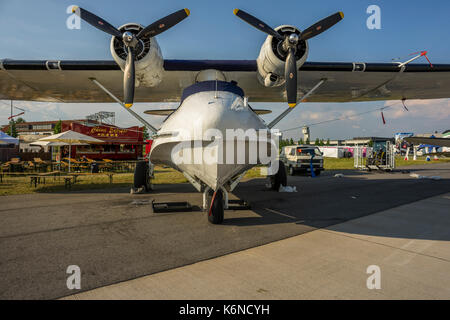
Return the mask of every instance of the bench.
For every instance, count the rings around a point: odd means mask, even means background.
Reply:
[[[45,176],[37,175],[33,175],[31,176],[30,177],[30,187],[31,185],[32,187],[33,183],[36,188],[38,183],[39,184],[41,183],[45,184]]]
[[[108,176],[109,179],[109,183],[112,184],[113,182],[113,175],[117,174],[116,173],[110,172],[100,172],[98,173],[69,173],[71,174],[69,175],[74,177],[74,183],[78,182],[77,181],[77,178],[81,176],[84,177],[92,177],[97,176],[104,175]]]
[[[30,186],[34,185],[36,188],[39,183],[45,184],[46,182],[46,177],[53,177],[53,180],[56,181],[56,177],[58,177],[58,179],[62,178],[63,176],[61,176],[59,171],[52,171],[54,172],[42,173],[37,175],[33,175],[29,176],[30,178]],[[70,180],[74,177],[70,176],[64,176],[65,178],[69,178]],[[67,182],[65,182],[65,186],[67,186]]]
[[[76,181],[76,177],[74,176],[61,176],[59,177],[64,179],[64,185],[66,189],[71,189],[72,183],[73,185]]]

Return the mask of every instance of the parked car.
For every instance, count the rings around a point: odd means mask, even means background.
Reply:
[[[319,175],[324,170],[323,165],[323,155],[320,151],[318,147],[314,146],[306,145],[295,145],[283,147],[280,155],[280,159],[284,164],[287,171],[289,175],[294,175],[301,172],[306,173],[308,172],[311,173],[311,163],[312,165],[312,169],[315,175]]]

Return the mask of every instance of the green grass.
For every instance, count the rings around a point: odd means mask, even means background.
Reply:
[[[53,177],[46,177],[46,184],[39,184],[35,189],[34,185],[30,187],[30,180],[29,176],[12,176],[4,175],[2,184],[0,182],[0,196],[5,195],[22,194],[67,191],[64,186],[64,179],[54,180]],[[88,174],[77,176],[77,183],[72,185],[71,190],[74,191],[123,187],[130,187],[133,183],[133,173],[118,173],[113,175],[113,184],[109,183],[109,177],[106,175],[90,175]],[[178,183],[184,183],[188,181],[181,173],[169,168],[155,167],[155,179],[151,182],[155,184]]]
[[[339,159],[335,158],[324,158],[324,166],[325,170],[339,170],[354,169],[354,158],[343,158]],[[450,162],[450,158],[441,158],[437,161],[433,160],[427,162],[425,157],[418,157],[416,161],[413,161],[411,156],[409,161],[405,161],[403,157],[396,157],[396,167],[425,164],[430,165],[437,163]]]
[[[324,169],[327,170],[335,170],[350,169],[354,169],[354,159],[352,158],[339,158],[341,159],[335,158],[324,158]]]
[[[2,184],[0,182],[0,196],[5,195],[39,193],[45,193],[67,191],[64,187],[64,179],[54,181],[52,177],[47,177],[45,185],[41,184],[36,187],[30,185],[30,178],[27,176],[8,176],[4,175]],[[77,177],[77,183],[72,186],[71,190],[76,191],[101,189],[121,187],[130,187],[133,182],[133,173],[118,173],[113,176],[113,183],[110,185],[108,176],[104,175],[93,176],[91,175],[85,175]],[[158,184],[175,184],[188,182],[183,174],[170,168],[166,168],[158,166],[155,169],[155,178],[151,183]],[[330,158],[324,158],[324,170],[340,170],[353,169],[354,162],[353,158],[340,159]],[[397,157],[396,162],[396,167],[423,164],[431,165],[437,163],[450,162],[450,158],[443,158],[437,161],[433,161],[426,162],[425,157],[421,157],[416,161],[404,161],[403,158]],[[262,178],[266,176],[261,174],[261,166],[256,166],[247,172],[244,179]]]

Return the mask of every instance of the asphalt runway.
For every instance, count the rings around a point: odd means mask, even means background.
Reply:
[[[178,213],[152,213],[150,201],[187,201],[200,207],[202,198],[189,184],[175,185],[158,185],[153,193],[130,196],[128,188],[89,192],[76,192],[6,196],[0,198],[0,299],[52,299],[170,269],[268,243],[371,214],[437,195],[450,192],[450,163],[439,163],[434,165],[407,167],[412,172],[427,176],[440,176],[442,180],[416,179],[405,173],[361,173],[353,171],[343,171],[344,178],[335,178],[333,171],[316,178],[302,176],[288,177],[288,184],[297,186],[298,193],[279,193],[267,190],[265,186],[266,179],[255,179],[241,183],[230,198],[249,200],[253,210],[243,211],[226,211],[224,225],[211,225],[202,211]],[[69,290],[66,285],[67,275],[66,270],[69,265],[78,265],[82,271],[81,290]]]

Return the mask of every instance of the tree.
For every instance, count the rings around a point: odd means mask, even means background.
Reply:
[[[303,143],[304,145],[304,141],[302,137],[298,142],[298,144],[302,145]]]
[[[330,144],[330,140],[328,137],[326,144],[328,147]]]
[[[55,134],[61,133],[62,129],[62,122],[60,119],[57,124],[55,126],[53,132]]]
[[[315,146],[320,146],[320,142],[319,138],[316,138],[315,143],[314,142]]]
[[[294,145],[295,144],[293,139],[291,138],[289,142],[291,144],[289,145]]]
[[[309,145],[310,143],[309,137],[308,139],[307,137],[305,144]]]
[[[20,117],[16,120],[16,124],[22,123],[26,122],[25,119],[24,119],[21,117]]]
[[[16,127],[15,122],[14,120],[11,120],[10,123],[7,134],[11,136],[12,137],[16,138],[18,136]]]
[[[320,146],[324,146],[325,145],[324,140],[325,139],[321,139],[320,142]]]
[[[150,136],[149,135],[147,127],[144,126],[143,129],[143,138],[144,140],[148,140]]]

